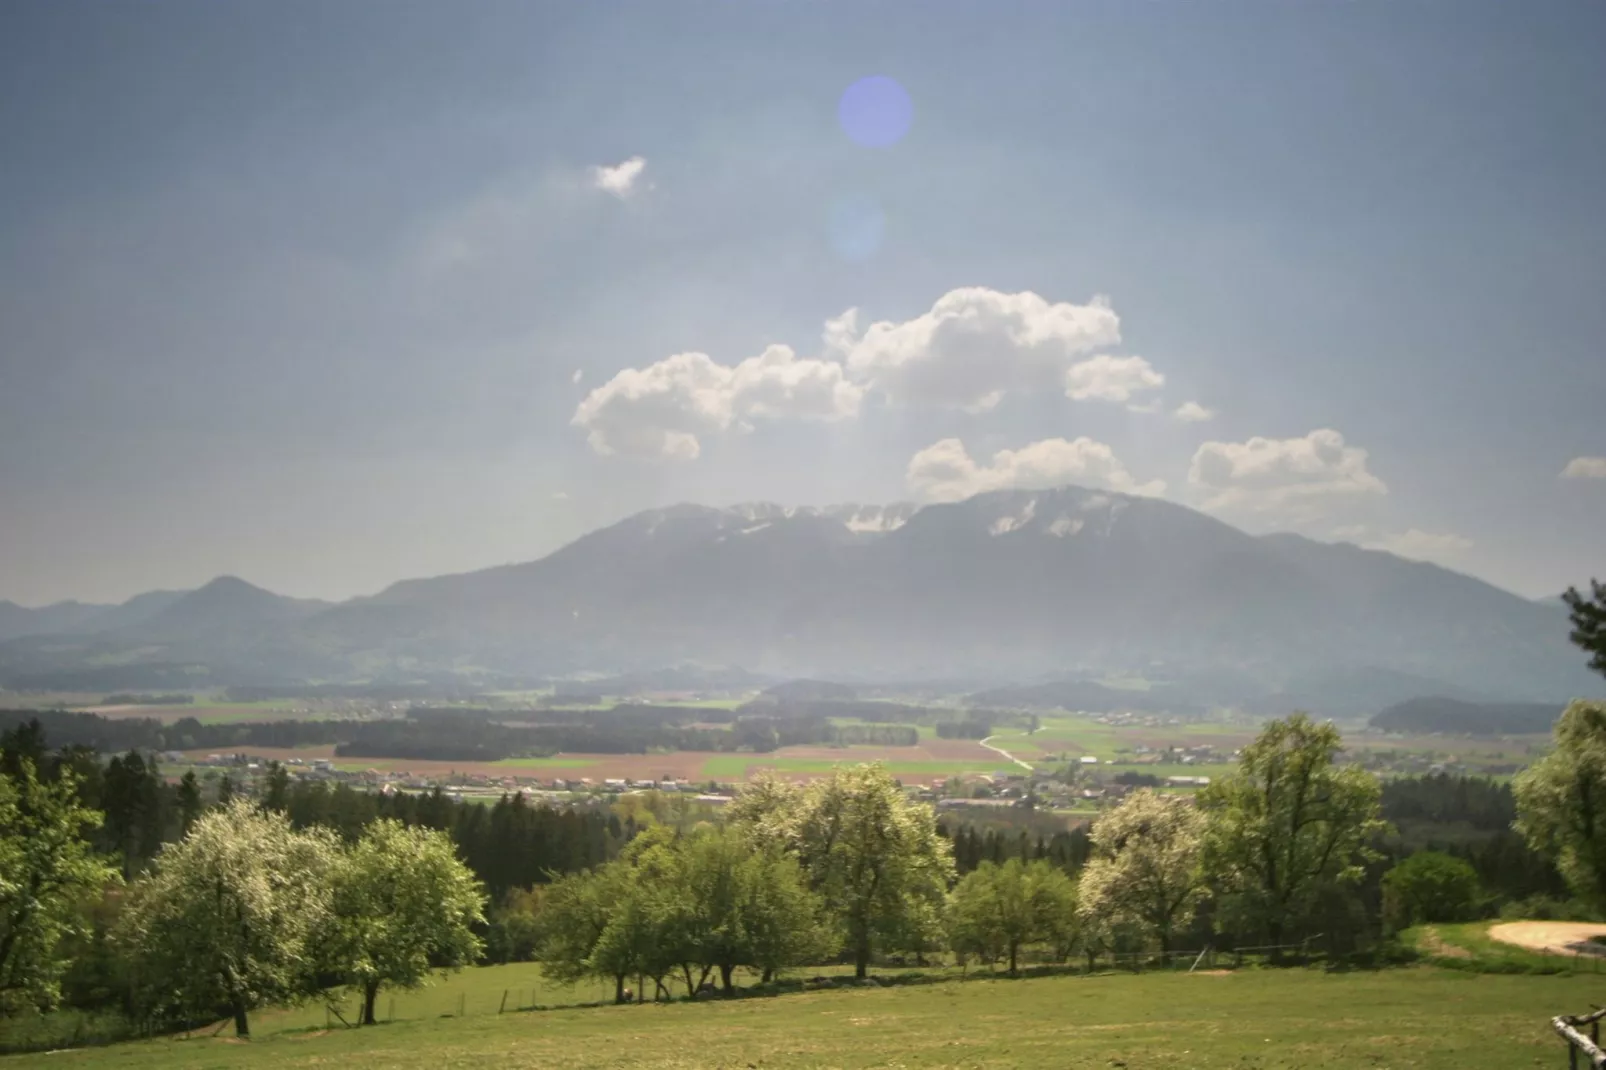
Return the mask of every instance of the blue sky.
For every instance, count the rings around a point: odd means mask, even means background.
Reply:
[[[1066,481],[1159,493],[1255,531],[1287,530],[1399,549],[1537,596],[1606,572],[1606,362],[1605,11],[1598,4],[911,4],[93,3],[23,0],[0,9],[0,599],[113,599],[233,573],[285,593],[345,598],[405,578],[530,559],[628,512],[673,502],[938,500],[989,487]],[[869,75],[897,80],[913,105],[908,134],[884,147],[857,145],[838,123],[841,94]]]

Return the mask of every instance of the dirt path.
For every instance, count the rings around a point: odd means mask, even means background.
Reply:
[[[1590,937],[1606,935],[1606,924],[1569,922],[1511,922],[1492,926],[1487,932],[1492,939],[1534,951],[1558,954],[1570,954],[1580,951],[1590,954],[1606,954],[1606,946],[1590,943]]]
[[[997,737],[989,737],[980,741],[980,746],[992,751],[1025,770],[1029,773],[1034,771],[1034,767],[1023,760],[1019,759],[1002,748],[992,744],[991,739]]]

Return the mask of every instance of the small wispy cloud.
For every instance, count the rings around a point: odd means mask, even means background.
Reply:
[[[1606,479],[1606,457],[1580,456],[1570,460],[1560,474],[1560,478],[1575,479]]]
[[[1209,409],[1195,401],[1187,401],[1176,408],[1172,414],[1175,419],[1188,423],[1204,422],[1213,419],[1216,414],[1214,410]]]
[[[571,383],[578,384],[582,381],[584,373],[582,369],[577,368],[572,373],[570,377]]]
[[[592,168],[593,185],[598,189],[621,199],[627,199],[644,186],[642,181],[646,165],[645,157],[634,156],[614,166],[599,165]]]

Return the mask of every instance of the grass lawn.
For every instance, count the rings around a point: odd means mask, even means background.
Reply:
[[[418,1002],[416,1016],[405,1016],[398,996],[396,1021],[369,1029],[323,1029],[322,1011],[258,1016],[257,1038],[246,1044],[218,1038],[137,1042],[49,1056],[52,1067],[158,1068],[359,1066],[409,1068],[687,1068],[954,1067],[1165,1068],[1439,1068],[1465,1070],[1564,1065],[1564,1047],[1548,1028],[1550,1016],[1585,1011],[1601,987],[1591,976],[1491,976],[1424,967],[1344,974],[1305,970],[1251,970],[1229,975],[1150,974],[1010,980],[985,978],[903,987],[825,991],[741,1000],[499,1014],[489,1004],[522,970],[535,977],[535,967],[499,967],[462,974]],[[466,1017],[456,1018],[458,991],[464,995]]]

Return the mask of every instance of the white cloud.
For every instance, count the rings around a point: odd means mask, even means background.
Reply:
[[[596,451],[691,459],[699,455],[703,435],[749,428],[751,418],[837,420],[858,415],[863,398],[874,391],[894,402],[926,403],[978,414],[997,409],[1007,393],[1017,390],[1062,390],[1072,398],[1126,403],[1136,412],[1160,411],[1158,401],[1139,403],[1133,398],[1163,386],[1165,377],[1139,356],[1083,355],[1120,339],[1119,320],[1106,298],[1096,296],[1086,305],[1050,302],[1030,291],[1012,294],[976,287],[950,290],[927,312],[903,322],[881,321],[862,328],[858,309],[850,309],[823,324],[821,357],[800,359],[788,346],[774,346],[763,355],[729,368],[700,353],[682,353],[643,368],[626,369],[585,397],[571,423],[586,429]]]
[[[1188,423],[1205,422],[1215,418],[1216,412],[1194,401],[1187,401],[1175,409],[1172,414],[1175,419]]]
[[[1380,532],[1364,523],[1333,528],[1330,533],[1331,538],[1356,544],[1367,549],[1385,551],[1411,560],[1443,562],[1448,559],[1452,560],[1475,545],[1472,540],[1454,533],[1436,533],[1410,528],[1402,532]]]
[[[1453,533],[1434,533],[1411,528],[1403,532],[1381,534],[1360,543],[1367,548],[1386,551],[1408,559],[1433,561],[1451,558],[1473,547],[1472,540]]]
[[[636,192],[646,166],[646,160],[640,156],[634,156],[614,166],[597,166],[592,168],[593,185],[598,189],[621,199],[626,199]]]
[[[1031,443],[1018,450],[999,450],[985,465],[972,458],[959,438],[943,439],[914,454],[908,465],[905,482],[913,493],[930,501],[956,501],[987,491],[1009,488],[1042,489],[1072,483],[1143,495],[1159,495],[1166,489],[1163,480],[1138,484],[1108,445],[1082,436],[1071,441],[1059,437]]]
[[[579,384],[583,378],[583,370],[577,368],[572,373],[570,379],[572,384]]]
[[[1032,292],[1008,294],[981,287],[953,289],[939,298],[928,312],[902,322],[880,321],[859,332],[855,310],[827,324],[827,345],[843,355],[851,378],[881,391],[894,401],[927,403],[961,408],[982,405],[992,395],[1019,389],[1047,389],[1065,381],[1067,370],[1077,356],[1120,341],[1119,319],[1106,298],[1096,297],[1088,304],[1052,303]]]
[[[551,499],[557,501],[565,501],[569,499],[568,493],[564,491],[557,491],[550,495]]]
[[[589,393],[576,410],[571,423],[588,431],[588,442],[596,452],[690,460],[701,454],[700,436],[735,429],[750,429],[753,418],[837,421],[857,414],[864,390],[846,379],[842,366],[832,361],[798,358],[789,347],[777,345],[732,367],[719,364],[704,353],[680,353],[641,369],[626,369]]]
[[[1387,494],[1386,485],[1367,470],[1368,452],[1348,444],[1337,430],[1318,429],[1301,438],[1275,440],[1256,436],[1243,443],[1205,442],[1194,454],[1188,478],[1190,484],[1206,495],[1206,508],[1242,508],[1250,511],[1308,513],[1316,503],[1334,498]]]
[[[1065,371],[1065,394],[1075,400],[1101,400],[1115,402],[1127,402],[1137,393],[1158,389],[1164,385],[1166,379],[1143,358],[1138,356],[1115,357],[1105,354],[1072,365]],[[1145,408],[1134,411],[1150,411]]]
[[[822,335],[826,353],[844,358],[858,341],[858,308],[849,308],[839,316],[826,321]]]
[[[1581,456],[1571,459],[1560,474],[1560,478],[1577,479],[1606,479],[1606,457]]]

